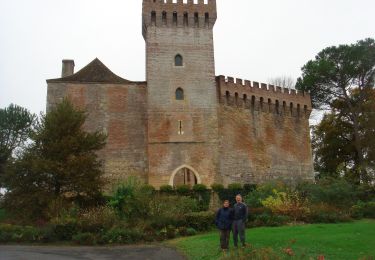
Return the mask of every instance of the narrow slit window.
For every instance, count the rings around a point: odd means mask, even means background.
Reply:
[[[173,24],[176,25],[177,25],[177,12],[174,12],[173,15]]]
[[[208,26],[209,24],[209,13],[205,13],[205,25]]]
[[[167,13],[164,11],[163,10],[162,17],[162,21],[163,25],[166,25],[167,23]]]
[[[194,23],[197,28],[199,25],[199,15],[196,11],[196,13],[194,13]]]
[[[279,110],[279,100],[276,100],[276,112],[278,115],[280,111]]]
[[[183,66],[183,57],[179,54],[178,53],[175,57],[175,66]]]
[[[175,95],[176,100],[184,100],[184,92],[182,88],[177,88]]]
[[[157,12],[153,11],[151,13],[151,22],[154,26],[156,23],[156,13]]]
[[[178,126],[179,128],[178,133],[179,135],[183,135],[184,134],[182,120],[179,120],[179,125]]]
[[[188,26],[189,22],[188,21],[188,14],[186,11],[184,14],[184,21],[183,19],[184,26]]]

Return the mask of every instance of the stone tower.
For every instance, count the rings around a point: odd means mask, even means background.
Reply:
[[[149,182],[158,187],[163,184],[185,184],[204,183],[208,185],[216,181],[218,168],[218,97],[215,78],[213,35],[213,28],[217,18],[216,5],[216,0],[208,0],[208,4],[201,0],[196,3],[192,0],[188,0],[185,4],[182,0],[143,0],[143,34],[146,44],[146,61],[148,136]]]

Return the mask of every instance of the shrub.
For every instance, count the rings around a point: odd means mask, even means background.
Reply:
[[[216,183],[211,185],[211,189],[215,192],[218,193],[224,190],[224,186],[222,184],[218,184]]]
[[[112,228],[111,230],[107,231],[103,237],[103,242],[111,244],[126,244],[135,243],[141,240],[142,239],[142,235],[140,231],[135,229],[127,228]]]
[[[197,231],[193,228],[187,228],[186,231],[187,236],[193,236],[197,234]]]
[[[212,212],[208,211],[204,211],[202,212],[197,212],[189,213],[185,215],[185,223],[187,227],[190,227],[195,229],[199,231],[204,231],[208,230],[213,227],[215,214]]]
[[[119,221],[119,219],[114,210],[114,209],[106,206],[99,207],[83,210],[79,213],[77,218],[78,220],[78,225],[81,232],[85,233],[89,232],[90,233],[98,233],[103,230],[107,230],[113,227],[113,225]]]
[[[350,212],[351,216],[354,218],[359,219],[364,217],[367,218],[375,218],[375,202],[372,201],[368,202],[364,202],[360,201],[356,203],[358,204],[352,206]]]
[[[291,191],[287,192],[279,192],[276,190],[273,191],[273,196],[270,196],[266,199],[262,201],[263,206],[269,208],[274,214],[278,214],[287,216],[291,217],[294,221],[301,220],[305,219],[309,212],[308,203],[307,199],[303,198],[296,192]]]
[[[170,185],[164,185],[160,186],[160,192],[165,193],[172,193],[174,191],[172,186]]]
[[[355,186],[354,186],[343,179],[321,179],[317,184],[309,183],[302,183],[297,186],[297,190],[304,196],[308,198],[311,203],[316,204],[322,203],[332,205],[339,208],[345,209],[356,203],[357,199],[357,192]]]
[[[203,192],[207,191],[207,186],[203,184],[195,184],[192,189],[193,189],[194,192]]]
[[[192,197],[196,199],[198,201],[199,211],[207,211],[209,208],[209,206],[211,198],[211,191],[206,188],[208,187],[202,184],[197,184],[193,186],[193,192]]]
[[[335,207],[328,204],[321,203],[319,204],[314,204],[310,206],[310,213],[307,219],[308,222],[313,223],[333,223],[349,221],[351,220],[349,213],[341,210]]]
[[[97,243],[96,240],[96,236],[94,234],[90,233],[78,233],[72,237],[72,241],[80,245],[95,245]]]
[[[257,185],[255,184],[244,184],[243,187],[244,190],[247,194],[255,190],[256,190]]]
[[[255,216],[255,220],[250,224],[253,226],[281,226],[287,224],[289,221],[290,223],[290,218],[287,216],[275,215],[270,213],[266,213],[266,212],[259,215]]]
[[[147,184],[145,184],[140,187],[140,192],[144,193],[145,194],[150,196],[154,194],[155,192],[155,188],[151,185]]]
[[[70,241],[75,234],[77,233],[78,229],[77,223],[73,221],[71,222],[69,222],[61,224],[56,224],[54,227],[54,232],[56,236],[57,239],[61,241]]]
[[[177,194],[182,195],[187,195],[189,194],[191,190],[189,185],[182,184],[184,185],[178,185],[176,188],[176,190]]]
[[[228,189],[234,191],[232,190],[238,191],[236,190],[241,191],[242,191],[243,187],[242,188],[242,184],[238,183],[233,183],[228,185]]]
[[[170,225],[177,226],[175,227],[183,226],[185,220],[184,215],[191,212],[198,211],[199,207],[197,200],[189,197],[181,196],[177,196],[157,195],[152,198],[149,202],[149,214],[152,227],[156,229],[160,229]]]

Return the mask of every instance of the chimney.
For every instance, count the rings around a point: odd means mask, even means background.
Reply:
[[[62,74],[61,76],[62,78],[73,75],[74,73],[74,67],[75,65],[74,60],[62,60]]]

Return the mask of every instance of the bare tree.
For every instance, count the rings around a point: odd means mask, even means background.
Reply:
[[[273,85],[285,88],[294,89],[295,87],[295,80],[290,76],[284,76],[286,75],[272,78],[269,79],[269,83]]]

